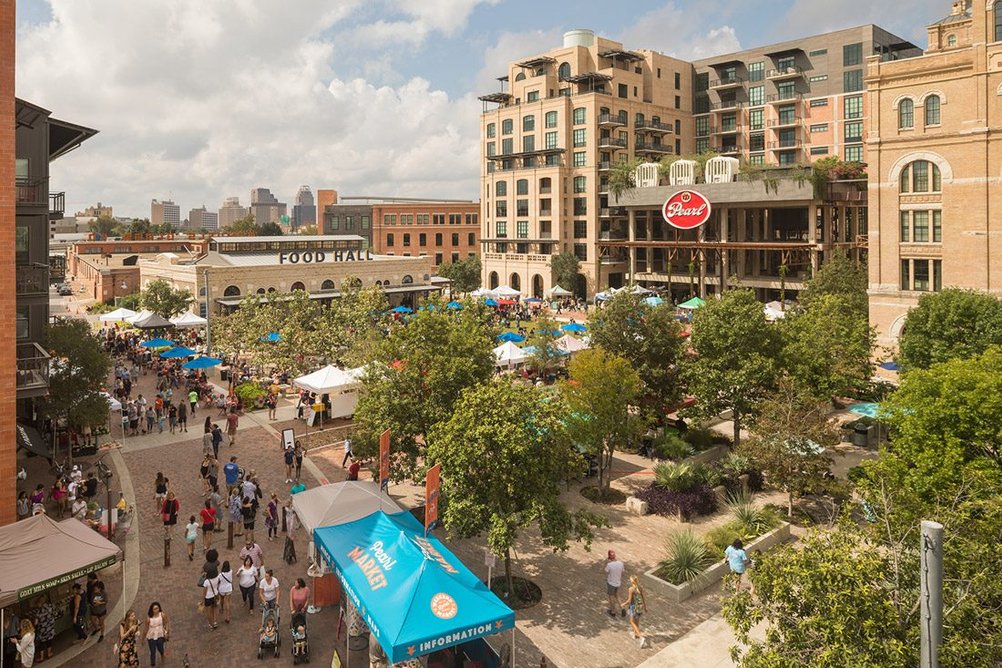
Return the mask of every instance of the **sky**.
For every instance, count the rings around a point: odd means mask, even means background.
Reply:
[[[495,91],[510,61],[558,47],[565,30],[587,27],[632,49],[648,48],[681,58],[700,58],[871,22],[925,47],[925,25],[948,14],[951,0],[910,0],[902,12],[903,1],[845,0],[671,0],[592,1],[588,0],[80,0],[18,0],[16,95],[51,110],[55,117],[99,130],[99,134],[51,165],[50,189],[65,192],[69,214],[99,201],[113,206],[117,216],[149,217],[151,199],[171,198],[180,205],[183,219],[192,207],[218,208],[226,196],[238,196],[246,206],[251,188],[267,187],[290,206],[300,185],[336,189],[342,195],[478,198],[480,95]]]

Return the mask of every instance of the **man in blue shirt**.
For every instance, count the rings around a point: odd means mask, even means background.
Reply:
[[[740,539],[736,539],[725,551],[725,558],[729,565],[731,572],[736,575],[737,584],[736,588],[740,593],[742,582],[742,578],[749,563],[749,559],[743,547],[743,543]]]
[[[236,462],[237,456],[235,455],[230,457],[230,461],[223,467],[224,475],[227,488],[231,488],[236,485],[239,475],[239,468]]]

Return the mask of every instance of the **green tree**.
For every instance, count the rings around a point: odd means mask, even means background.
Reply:
[[[310,349],[323,353],[335,364],[360,368],[377,358],[379,343],[382,337],[382,315],[389,307],[385,293],[376,286],[362,287],[361,281],[349,276],[342,283],[340,290],[341,296],[322,311],[310,343]]]
[[[127,232],[135,238],[151,233],[151,225],[149,220],[144,218],[145,219],[135,219],[127,226]]]
[[[107,380],[111,365],[110,358],[96,338],[91,333],[89,324],[86,320],[65,318],[48,326],[46,334],[46,345],[51,357],[48,395],[42,405],[42,414],[51,419],[65,420],[66,424],[76,428],[87,426],[93,428],[107,424],[109,413],[109,404],[100,392]]]
[[[542,374],[556,368],[564,357],[555,344],[556,340],[560,337],[557,322],[544,314],[534,322],[533,328],[529,333],[525,347],[535,347],[535,352],[526,360],[526,365]]]
[[[354,449],[365,457],[378,454],[378,437],[384,429],[391,429],[393,451],[398,459],[394,472],[405,477],[414,471],[419,457],[431,442],[429,434],[433,426],[448,419],[458,398],[465,389],[486,381],[494,373],[495,363],[492,345],[494,332],[485,328],[480,306],[469,303],[460,311],[447,311],[441,303],[434,309],[419,310],[404,324],[394,326],[378,346],[376,362],[370,366],[364,379],[364,388],[354,416],[357,428]]]
[[[643,381],[642,404],[658,420],[663,419],[664,409],[676,406],[682,396],[678,372],[683,355],[684,343],[681,326],[675,318],[673,308],[666,304],[653,307],[645,303],[643,297],[627,291],[622,291],[606,302],[604,308],[594,311],[589,321],[591,332],[591,343],[628,360]]]
[[[226,228],[226,232],[233,236],[258,236],[260,233],[260,226],[255,222],[255,218],[253,214],[248,215],[234,221]]]
[[[479,257],[475,255],[454,263],[444,263],[437,268],[438,275],[451,281],[451,288],[453,293],[467,293],[480,287],[481,283],[482,264]]]
[[[260,225],[258,232],[258,236],[283,236],[284,233],[282,228],[278,223],[272,222],[267,222]]]
[[[993,345],[1002,345],[1002,301],[989,293],[949,288],[937,293],[929,293],[921,296],[917,306],[908,312],[906,324],[899,340],[899,358],[903,371],[907,372],[913,369],[926,369],[937,363],[954,359],[975,357]]]
[[[157,279],[148,283],[140,294],[140,300],[142,307],[163,317],[168,319],[186,311],[195,299],[187,289],[175,289],[165,279]]]
[[[838,294],[826,293],[815,296],[803,307],[790,311],[785,319],[776,324],[783,337],[782,365],[799,384],[819,399],[830,399],[834,396],[851,396],[867,384],[873,373],[872,355],[875,345],[875,332],[869,327],[866,313],[860,313],[853,305],[851,298]]]
[[[614,452],[628,442],[634,434],[636,423],[630,420],[630,407],[640,394],[643,382],[627,360],[598,347],[577,352],[568,365],[569,379],[560,386],[569,410],[567,422],[568,432],[574,444],[596,456],[598,462],[600,495],[605,493],[610,481],[610,473]]]
[[[776,386],[778,367],[777,361],[781,343],[778,329],[766,322],[762,305],[750,290],[738,289],[724,292],[719,299],[709,300],[706,305],[696,310],[692,325],[691,344],[696,356],[685,365],[685,377],[690,392],[696,396],[696,404],[688,413],[705,419],[714,417],[725,411],[732,411],[734,446],[740,445],[740,429],[745,419],[754,415],[759,404]]]
[[[114,236],[119,228],[119,222],[110,216],[102,215],[89,222],[88,226],[91,232],[105,239],[109,237]]]
[[[538,523],[543,543],[556,551],[565,550],[571,539],[584,541],[587,549],[592,538],[592,527],[603,522],[597,517],[582,511],[572,512],[560,501],[564,482],[581,468],[581,459],[571,446],[562,423],[565,411],[560,402],[544,396],[534,388],[512,383],[506,379],[497,379],[466,388],[450,413],[432,429],[427,455],[429,464],[442,463],[443,521],[450,532],[464,538],[486,535],[488,545],[494,553],[505,556],[506,592],[512,592],[511,549],[516,545],[520,530]]]
[[[617,202],[620,196],[626,192],[636,187],[635,174],[637,168],[643,161],[636,157],[635,159],[623,162],[617,162],[612,165],[609,173],[608,182],[609,192]]]
[[[555,255],[551,257],[551,267],[552,277],[555,285],[558,285],[567,290],[577,293],[578,277],[580,269],[580,261],[573,253],[564,252]]]
[[[845,253],[836,252],[808,281],[805,289],[799,296],[800,303],[808,307],[817,299],[825,295],[835,295],[844,298],[853,312],[867,319],[868,309],[868,279],[866,267],[860,263],[852,261]]]
[[[751,459],[770,485],[787,493],[788,515],[792,516],[795,497],[808,493],[833,492],[836,485],[830,477],[832,460],[827,450],[839,443],[839,434],[830,414],[830,404],[818,400],[801,386],[788,379],[782,379],[776,392],[763,401],[753,425],[753,436],[742,444],[738,451]]]

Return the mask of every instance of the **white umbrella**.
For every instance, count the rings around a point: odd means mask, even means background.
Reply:
[[[475,298],[488,297],[493,296],[493,293],[489,290],[485,288],[481,287],[469,293],[471,297]]]
[[[136,312],[123,307],[102,315],[98,318],[102,322],[110,322],[125,321],[138,314]]]
[[[586,349],[590,346],[584,341],[567,334],[566,334],[554,341],[555,347],[568,353],[572,353]]]
[[[506,342],[493,350],[498,366],[509,366],[522,363],[528,358],[528,354],[523,350],[511,342]]]
[[[190,312],[185,312],[184,314],[170,319],[176,328],[182,329],[187,328],[194,328],[206,326],[208,323],[207,319]]]
[[[503,298],[510,298],[520,296],[521,292],[510,287],[510,286],[505,285],[493,290],[493,294],[498,297]]]

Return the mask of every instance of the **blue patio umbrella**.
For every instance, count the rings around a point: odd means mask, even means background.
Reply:
[[[160,352],[160,357],[165,358],[180,358],[189,357],[195,355],[197,351],[181,346],[177,346],[161,353]]]
[[[520,343],[526,341],[525,337],[524,337],[513,332],[505,332],[497,337],[498,340],[502,342]]]
[[[485,299],[484,304],[490,307],[496,307],[498,306],[498,302],[493,299],[489,298]]]
[[[541,299],[537,297],[531,297],[524,300],[524,303],[531,303],[533,304],[538,303],[542,303],[542,299]]]
[[[145,341],[140,344],[142,347],[151,348],[169,348],[173,346],[174,342],[170,340],[163,338],[157,338]]]
[[[408,314],[413,313],[413,309],[406,306],[401,305],[391,309],[392,314],[393,313]]]
[[[583,332],[587,330],[587,326],[577,323],[569,323],[560,327],[561,330],[567,332],[579,333]]]
[[[878,404],[873,402],[862,402],[860,403],[853,404],[848,407],[850,412],[859,415],[872,418],[876,418],[879,408]]]
[[[447,309],[452,310],[462,310],[463,306],[460,302],[456,301],[450,301],[446,306]]]
[[[260,340],[266,342],[275,343],[281,340],[281,335],[277,332],[270,332],[264,336],[260,337]]]
[[[543,336],[548,335],[552,336],[557,337],[561,336],[561,332],[558,330],[553,330],[539,329],[534,331],[537,335],[541,335]]]
[[[436,308],[434,304],[427,304],[419,307],[419,310],[425,310],[432,311],[436,310]]]
[[[888,361],[880,364],[879,366],[883,369],[890,371],[897,371],[899,368],[897,364],[893,361]]]
[[[182,368],[189,369],[203,369],[213,367],[222,364],[222,359],[203,356],[188,361],[182,364]]]
[[[644,302],[648,305],[653,306],[657,306],[662,305],[664,301],[661,297],[655,296],[644,298]]]

